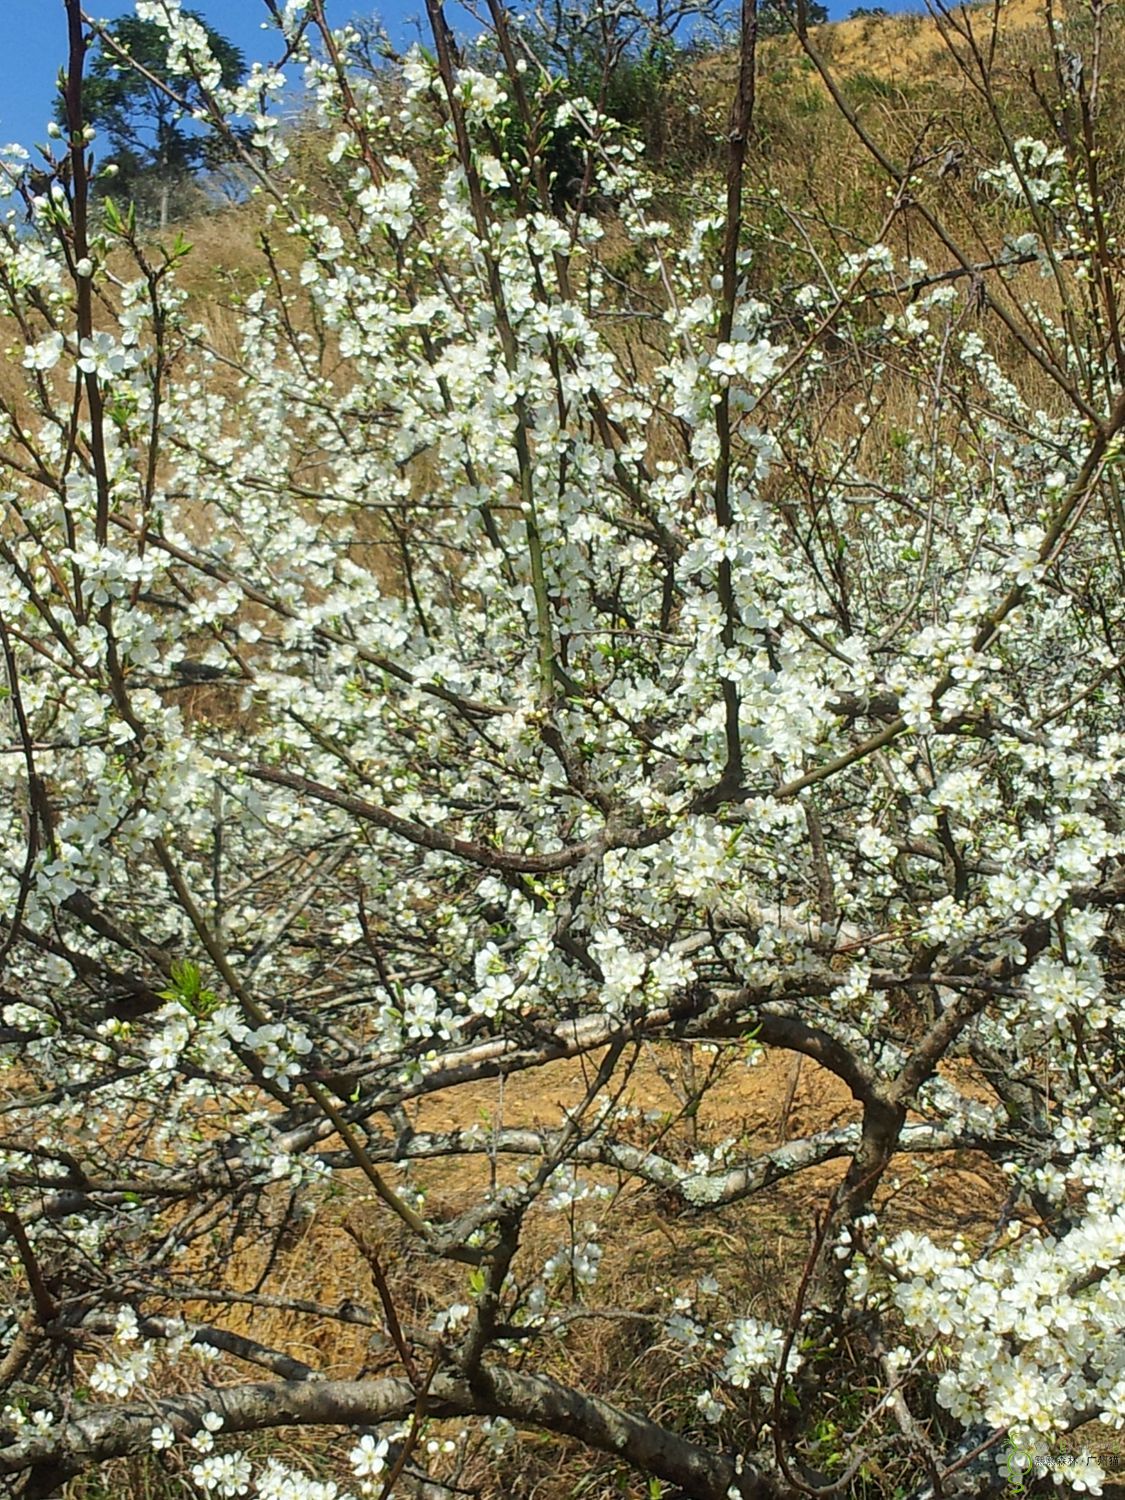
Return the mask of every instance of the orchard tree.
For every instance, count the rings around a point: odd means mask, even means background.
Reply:
[[[67,169],[38,197],[9,147],[0,286],[21,386],[3,385],[0,619],[8,732],[0,751],[3,1244],[12,1311],[0,1328],[0,1476],[24,1500],[126,1458],[177,1493],[289,1498],[519,1493],[515,1475],[555,1438],[583,1454],[583,1490],[759,1500],[815,1495],[991,1493],[1083,1423],[1125,1421],[1122,707],[1124,357],[1102,157],[1106,9],[1096,7],[1081,68],[1053,33],[1042,140],[996,127],[964,237],[923,146],[900,159],[858,117],[802,27],[802,42],[888,189],[881,233],[843,255],[806,252],[794,285],[760,286],[744,240],[746,147],[754,99],[755,7],[747,0],[724,183],[700,186],[694,221],[679,230],[655,215],[644,160],[593,104],[558,98],[493,2],[497,75],[466,67],[433,0],[432,41],[383,77],[354,64],[362,39],[312,0],[267,5],[305,82],[327,162],[303,182],[263,101],[282,86],[273,69],[235,85],[177,0],[137,0],[168,49],[147,87],[186,77],[259,184],[261,271],[221,338],[192,305],[186,247],[143,239],[120,211],[91,212],[79,0],[68,0]],[[753,1100],[763,1057],[814,1063],[850,1103],[841,1118],[773,1140],[684,1136],[720,1082]],[[642,1249],[602,1288],[607,1243],[629,1244],[644,1193],[708,1235],[709,1262],[652,1281]],[[343,1214],[356,1248],[344,1296],[319,1299],[285,1249],[303,1214],[322,1205]],[[786,1180],[803,1192],[809,1234],[768,1295],[745,1276],[755,1218]],[[543,155],[555,130],[580,129],[604,208],[550,213]],[[607,1390],[583,1383],[568,1349],[587,1327],[632,1341]],[[642,1062],[692,1058],[680,1121],[645,1106]],[[971,12],[951,12],[942,28],[978,94],[997,101]],[[958,1236],[936,1220],[942,1187],[968,1168],[988,1187]],[[569,1059],[567,1094],[543,1085],[545,1121],[503,1101]],[[370,1338],[344,1373],[318,1363],[333,1324]],[[902,1217],[898,1180],[917,1167],[932,1185],[933,1216]],[[489,1116],[460,1113],[460,1085],[501,1082]],[[930,259],[893,249],[907,214]],[[231,1321],[236,1309],[273,1316],[269,1339]],[[648,268],[643,288],[618,274],[624,245]],[[1095,1462],[1055,1476],[1096,1492]],[[279,1428],[324,1441],[270,1443]]]

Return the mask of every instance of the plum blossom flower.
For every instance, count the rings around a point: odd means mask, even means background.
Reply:
[[[749,385],[762,385],[769,379],[777,367],[779,351],[765,339],[752,341],[746,336],[718,344],[710,363],[710,368],[713,374],[725,379],[739,381]]]
[[[482,181],[491,189],[500,189],[509,186],[509,179],[506,171],[501,161],[493,155],[486,155],[481,157],[478,163],[478,168]]]
[[[377,1439],[370,1434],[365,1434],[350,1452],[349,1461],[356,1477],[363,1479],[375,1478],[382,1474],[387,1467],[387,1457],[389,1450],[389,1444],[386,1438]]]
[[[127,348],[116,340],[111,333],[97,332],[92,337],[82,339],[79,348],[78,368],[84,372],[96,375],[99,380],[106,381],[114,380],[136,368],[139,362],[139,355],[135,349]]]
[[[58,362],[65,348],[65,339],[61,332],[55,331],[47,335],[36,344],[27,346],[23,360],[24,367],[35,372],[45,372],[53,369]]]

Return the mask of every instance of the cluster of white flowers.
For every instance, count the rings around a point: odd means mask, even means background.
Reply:
[[[1041,140],[1029,137],[1020,137],[1013,142],[1011,159],[996,166],[983,169],[978,176],[981,182],[993,187],[1008,197],[1022,203],[1045,204],[1051,202],[1055,195],[1061,170],[1066,162],[1065,152],[1060,148],[1050,148]]]
[[[223,1498],[249,1494],[252,1471],[251,1461],[242,1454],[209,1454],[200,1461],[192,1465],[190,1471],[192,1479],[204,1492],[217,1494]]]
[[[579,1286],[592,1287],[598,1278],[603,1248],[593,1237],[574,1241],[555,1252],[543,1265],[542,1278],[548,1285],[562,1275],[570,1276]],[[597,1225],[591,1222],[586,1225],[586,1235],[591,1236],[597,1232]]]
[[[733,1386],[745,1389],[756,1383],[771,1391],[778,1371],[786,1338],[782,1330],[771,1324],[755,1318],[740,1318],[732,1325],[730,1347],[725,1356],[722,1373],[723,1379]],[[785,1372],[790,1375],[795,1374],[803,1362],[795,1341],[786,1358]]]
[[[312,1051],[312,1043],[300,1027],[285,1023],[269,1022],[245,1033],[244,1040],[247,1047],[253,1050],[259,1060],[264,1078],[275,1082],[283,1091],[290,1088],[292,1079],[297,1077],[302,1071],[301,1059]]]
[[[151,1371],[153,1360],[153,1351],[151,1345],[145,1345],[142,1349],[107,1360],[100,1360],[95,1363],[90,1374],[90,1386],[96,1393],[118,1398],[126,1397]]]

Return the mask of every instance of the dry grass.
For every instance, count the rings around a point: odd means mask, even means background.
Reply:
[[[667,1194],[600,1169],[583,1169],[582,1178],[609,1190],[607,1199],[579,1204],[577,1232],[592,1218],[604,1250],[597,1287],[576,1290],[573,1307],[598,1313],[575,1322],[566,1336],[534,1347],[533,1368],[613,1401],[690,1429],[695,1423],[696,1375],[685,1377],[684,1351],[664,1330],[670,1295],[698,1296],[698,1281],[711,1274],[732,1291],[718,1320],[751,1314],[784,1324],[814,1233],[816,1216],[846,1165],[831,1162],[714,1215],[686,1211]],[[838,1079],[806,1060],[796,1072],[792,1055],[769,1051],[757,1067],[731,1057],[695,1113],[684,1114],[693,1081],[712,1061],[701,1049],[667,1046],[642,1052],[621,1102],[639,1110],[627,1134],[685,1163],[693,1152],[733,1140],[735,1160],[799,1136],[856,1119],[856,1105]],[[270,1291],[336,1306],[349,1301],[377,1308],[369,1271],[344,1224],[358,1212],[378,1244],[400,1318],[409,1335],[424,1344],[434,1313],[454,1300],[467,1300],[465,1268],[431,1261],[373,1198],[358,1173],[346,1175],[285,1238],[281,1254],[273,1258],[274,1227],[264,1220],[260,1238],[240,1240],[228,1263],[227,1288],[251,1289],[271,1259]],[[905,1161],[880,1194],[881,1221],[889,1232],[924,1224],[940,1238],[981,1239],[991,1230],[1008,1188],[1003,1176],[975,1159]],[[471,1124],[555,1127],[580,1103],[597,1060],[558,1063],[505,1082],[465,1085],[428,1099],[414,1110],[412,1122],[418,1130],[446,1130]],[[474,1488],[482,1500],[560,1500],[578,1495],[609,1500],[632,1482],[614,1462],[532,1436],[498,1459],[470,1445],[460,1482]],[[293,1313],[200,1304],[168,1308],[278,1347],[335,1378],[397,1372],[393,1348],[371,1330]],[[412,1164],[392,1174],[396,1188],[424,1189],[428,1214],[438,1220],[478,1202],[494,1171],[487,1156]],[[102,1476],[72,1482],[68,1500],[163,1500],[158,1459],[111,1467]],[[537,1209],[530,1216],[513,1272],[515,1282],[531,1280],[567,1234],[566,1215]],[[324,1434],[266,1439],[261,1450],[295,1462],[308,1461],[322,1475],[338,1467],[340,1446]],[[514,1180],[517,1159],[501,1156],[495,1169],[499,1181]]]

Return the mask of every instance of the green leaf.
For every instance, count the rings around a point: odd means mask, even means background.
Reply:
[[[220,1003],[219,997],[212,991],[203,987],[201,972],[195,964],[186,960],[173,965],[170,974],[171,982],[170,987],[161,993],[161,998],[179,1004],[190,1014],[199,1019],[204,1019],[213,1013]]]

